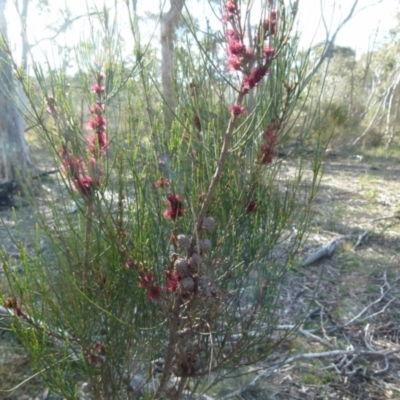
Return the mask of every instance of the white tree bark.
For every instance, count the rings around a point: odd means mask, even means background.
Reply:
[[[16,95],[15,84],[11,68],[7,61],[7,56],[4,51],[0,48],[0,181],[7,181],[23,179],[26,175],[27,168],[32,165],[27,144],[24,137],[24,122],[14,102],[17,101]],[[5,8],[7,0],[0,0],[0,30],[5,37],[7,34],[7,23],[5,15]]]

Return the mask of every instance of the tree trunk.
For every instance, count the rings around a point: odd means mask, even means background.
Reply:
[[[171,0],[171,6],[169,10],[161,19],[161,41],[162,63],[162,85],[164,100],[163,106],[164,120],[167,131],[169,131],[171,127],[174,115],[175,105],[173,86],[173,70],[174,48],[174,37],[176,28],[185,0]]]
[[[16,90],[16,85],[13,78],[12,70],[8,62],[7,54],[0,48],[0,181],[8,181],[24,179],[26,176],[27,168],[32,165],[27,144],[24,137],[24,123],[15,103],[17,101]],[[0,0],[0,30],[7,40],[7,26],[4,12],[6,4],[6,0]]]

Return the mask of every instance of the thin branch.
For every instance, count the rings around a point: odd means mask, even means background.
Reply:
[[[386,309],[394,299],[394,298],[389,301],[382,310],[372,315],[362,319],[361,318],[370,308],[377,304],[381,302],[392,289],[392,287],[389,287],[386,291],[382,293],[380,297],[371,303],[367,306],[358,314],[346,323],[341,326],[341,328],[344,328],[357,322],[365,321],[365,320],[370,318],[373,316],[380,314],[386,310]]]
[[[33,44],[29,45],[30,50],[31,49],[38,45],[42,42],[50,40],[51,41],[55,40],[59,35],[65,31],[67,27],[71,25],[78,20],[85,17],[90,17],[102,14],[99,12],[91,12],[91,13],[80,15],[65,21],[55,33],[51,36],[43,38],[37,41]],[[53,24],[53,25],[57,26],[58,24],[57,23]]]
[[[333,46],[336,40],[338,34],[341,30],[348,22],[354,15],[355,9],[358,3],[358,0],[355,0],[348,15],[338,26],[331,37],[329,39],[329,32],[326,25],[325,19],[323,17],[323,22],[325,26],[326,32],[326,37],[325,46],[322,54],[307,76],[305,77],[298,90],[302,92],[303,90],[309,83],[313,77],[317,72],[323,63],[330,53]]]

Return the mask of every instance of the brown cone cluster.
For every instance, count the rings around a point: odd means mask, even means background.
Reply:
[[[195,291],[196,284],[195,283],[196,278],[201,272],[202,267],[204,263],[203,257],[211,248],[211,242],[208,238],[198,239],[196,244],[193,248],[192,254],[185,257],[183,256],[178,256],[173,263],[173,271],[179,280],[179,285],[184,292],[191,292]],[[188,253],[191,247],[192,237],[180,233],[176,238],[176,244],[179,250]],[[202,230],[206,235],[212,233],[216,227],[216,222],[212,216],[204,219],[202,226]]]

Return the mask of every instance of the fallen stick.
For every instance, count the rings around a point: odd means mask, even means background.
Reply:
[[[367,238],[370,232],[366,231],[359,235],[343,235],[338,238],[333,240],[326,245],[320,248],[315,252],[309,256],[306,260],[298,266],[301,267],[307,266],[325,257],[331,257],[333,253],[336,249],[338,245],[347,240],[357,240],[356,244],[353,247],[353,249],[361,245],[363,241]]]

